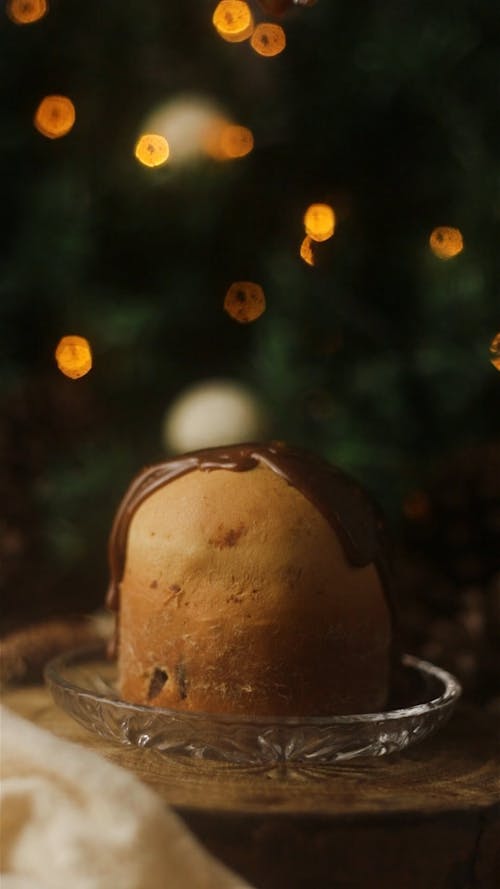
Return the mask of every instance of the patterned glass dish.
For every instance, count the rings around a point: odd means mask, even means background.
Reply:
[[[461,693],[460,684],[451,674],[429,663],[409,655],[403,655],[403,670],[410,685],[419,688],[418,702],[377,713],[326,717],[260,717],[180,711],[132,704],[120,699],[116,689],[116,665],[105,658],[104,647],[71,651],[56,658],[47,665],[45,677],[55,702],[86,728],[122,745],[150,748],[165,756],[181,756],[187,758],[206,758],[243,765],[266,765],[281,762],[315,765],[325,765],[362,756],[376,757],[402,750],[434,733],[449,717]]]

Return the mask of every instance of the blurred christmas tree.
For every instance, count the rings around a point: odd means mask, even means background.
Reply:
[[[287,48],[274,58],[261,57],[248,42],[226,43],[211,24],[216,1],[74,3],[52,0],[45,16],[30,24],[16,24],[11,1],[0,25],[2,184],[1,304],[3,500],[1,541],[6,624],[56,611],[90,610],[102,602],[107,573],[105,543],[115,505],[133,472],[165,455],[161,428],[167,407],[187,385],[219,376],[251,386],[272,418],[270,435],[315,449],[364,479],[390,514],[397,537],[409,494],[425,487],[433,468],[462,449],[498,443],[500,433],[499,374],[490,361],[489,345],[500,327],[500,118],[498,114],[500,27],[496,5],[488,0],[457,0],[433,5],[370,0],[362,6],[321,0],[311,8],[290,7],[276,20],[254,2],[254,20],[279,22],[286,34]],[[241,157],[224,161],[199,150],[200,121],[223,119],[247,128]],[[315,200],[335,207],[335,236],[315,249],[314,267],[299,257],[305,208]],[[222,310],[226,290],[233,281],[259,282],[266,296],[267,310],[251,324],[238,324]],[[54,349],[64,334],[84,335],[93,347],[93,370],[77,381],[64,377],[55,366]],[[77,114],[73,128],[63,138],[46,138],[32,123],[43,96],[69,96]],[[166,165],[143,167],[134,156],[135,143],[152,113],[175,135]],[[445,262],[429,250],[429,236],[438,225],[460,230],[465,249]]]

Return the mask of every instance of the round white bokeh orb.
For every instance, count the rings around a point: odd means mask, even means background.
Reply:
[[[170,150],[169,165],[190,163],[206,155],[212,134],[223,122],[227,122],[225,112],[215,100],[194,94],[182,94],[171,99],[154,110],[143,122],[141,131],[161,135],[167,140]]]
[[[169,453],[183,453],[207,447],[212,447],[240,442],[261,440],[266,437],[268,424],[265,409],[256,395],[243,384],[221,379],[203,381],[190,387],[184,391],[169,405],[164,418],[162,439],[165,447]]]

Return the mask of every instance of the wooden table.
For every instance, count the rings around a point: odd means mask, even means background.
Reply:
[[[177,810],[193,831],[212,852],[260,889],[491,889],[500,889],[500,725],[481,713],[462,707],[436,736],[400,754],[321,769],[279,771],[262,768],[248,769],[202,761],[187,762],[163,758],[151,751],[116,746],[86,730],[55,706],[47,690],[38,685],[5,692],[2,701],[14,711],[61,737],[83,744],[136,774]]]

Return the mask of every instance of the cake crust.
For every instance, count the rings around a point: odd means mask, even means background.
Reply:
[[[325,715],[382,710],[387,700],[391,655],[392,615],[375,552],[353,560],[351,550],[335,524],[298,487],[264,461],[255,461],[244,472],[213,467],[208,471],[195,464],[149,491],[127,515],[124,552],[117,583],[119,598],[119,635],[118,660],[120,691],[126,701],[185,710],[254,715]]]

